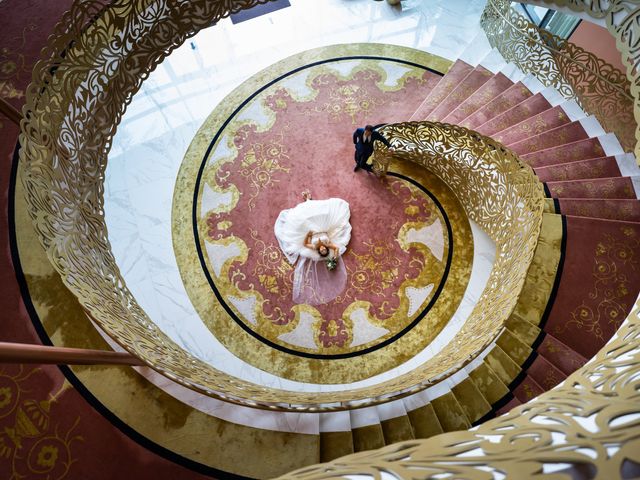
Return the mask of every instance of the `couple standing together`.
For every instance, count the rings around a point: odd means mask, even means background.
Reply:
[[[367,161],[372,154],[374,141],[380,141],[391,149],[391,145],[376,129],[385,124],[381,124],[375,126],[367,125],[363,128],[356,129],[353,134],[353,142],[355,146],[355,164],[354,172],[361,168],[371,172],[371,166],[367,164]]]
[[[281,211],[274,225],[274,232],[280,247],[290,264],[295,266],[292,291],[294,303],[316,305],[327,303],[334,299],[344,290],[347,280],[347,272],[341,257],[345,252],[351,236],[350,213],[349,205],[344,199],[334,198],[323,200],[312,200],[310,192],[306,191],[303,194],[304,201],[293,208]],[[362,128],[358,128],[353,134],[353,142],[355,146],[355,172],[360,168],[371,171],[367,161],[373,152],[374,141],[380,141],[390,148],[390,143],[369,124]]]

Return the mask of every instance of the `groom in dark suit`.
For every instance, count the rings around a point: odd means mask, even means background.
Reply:
[[[370,125],[366,125],[365,127],[356,129],[353,134],[353,142],[355,145],[355,159],[356,165],[353,171],[357,171],[360,167],[371,172],[371,168],[366,162],[373,152],[373,142],[378,140],[385,144],[387,147],[391,148],[391,144],[375,129],[380,125],[374,127]]]

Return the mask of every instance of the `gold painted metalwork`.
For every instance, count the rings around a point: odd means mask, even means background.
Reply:
[[[135,431],[142,432],[146,438],[168,450],[196,462],[233,474],[251,478],[271,478],[318,462],[319,438],[314,434],[277,431],[251,426],[250,418],[243,424],[234,423],[202,411],[179,399],[181,387],[165,381],[153,382],[134,369],[71,365],[70,368],[86,390],[110,412]],[[56,346],[63,347],[108,350],[110,346],[87,317],[78,300],[64,285],[48,260],[40,244],[28,213],[21,181],[23,166],[19,163],[15,195],[16,246],[29,295],[35,312],[51,340]],[[52,426],[57,426],[55,420],[60,412],[66,408],[75,408],[72,394],[70,404],[62,397],[51,417]],[[4,378],[0,372],[0,412],[4,414],[1,404],[6,401],[7,393],[16,401],[16,391],[6,392]],[[8,459],[0,441],[0,449],[6,457],[0,456],[0,471],[11,471],[11,454]],[[248,414],[259,421],[263,413],[257,410]],[[207,448],[202,448],[202,437],[207,437]],[[42,372],[47,374],[45,384],[51,381],[50,372]],[[74,463],[69,470],[73,474],[77,467]],[[251,461],[247,461],[247,451],[251,451]],[[65,428],[58,428],[58,432],[67,432]],[[4,371],[16,367],[5,366]],[[86,443],[79,443],[81,447],[86,448]]]
[[[511,8],[511,0],[489,0],[482,16],[481,23],[492,46],[496,47],[505,59],[517,65],[523,72],[535,75],[544,85],[553,87],[567,98],[575,99],[586,112],[595,116],[606,131],[614,132],[625,150],[630,152],[636,150],[636,156],[640,159],[640,148],[636,145],[640,137],[640,131],[637,126],[640,106],[639,90],[640,76],[637,71],[628,80],[624,73],[586,50],[531,23]],[[635,121],[634,118],[634,96],[635,100]]]
[[[543,191],[531,170],[497,142],[460,127],[426,123],[404,124],[385,127],[385,135],[396,145],[399,157],[413,159],[433,170],[459,192],[472,218],[492,236],[498,246],[499,258],[483,297],[455,343],[413,371],[373,387],[333,393],[304,393],[273,389],[243,381],[222,372],[182,350],[151,321],[128,290],[111,253],[104,221],[102,182],[112,136],[128,102],[146,76],[173,49],[198,30],[212,24],[230,12],[253,6],[257,1],[195,1],[184,3],[169,1],[118,1],[103,7],[101,3],[78,2],[63,19],[38,65],[34,69],[34,80],[28,90],[22,125],[20,158],[25,168],[23,181],[30,215],[51,263],[91,317],[124,348],[167,377],[197,391],[228,401],[258,408],[313,411],[350,408],[384,402],[424,389],[455,373],[492,341],[513,309],[537,242],[543,206]]]
[[[621,54],[622,61],[626,68],[626,74],[630,84],[630,90],[634,100],[634,114],[636,127],[635,136],[637,143],[635,149],[636,160],[640,161],[640,67],[640,50],[638,42],[640,35],[640,9],[636,0],[541,0],[545,3],[562,7],[566,7],[577,12],[583,12],[597,19],[605,19],[608,31],[616,38],[616,45]]]
[[[571,375],[559,386],[497,418],[488,421],[472,430],[446,433],[428,439],[402,442],[378,450],[347,456],[329,463],[298,470],[280,479],[321,480],[360,475],[364,478],[380,478],[383,471],[391,478],[428,478],[440,474],[447,474],[454,478],[477,479],[494,478],[492,471],[508,478],[536,478],[549,468],[555,467],[567,477],[612,478],[636,478],[640,454],[638,447],[640,436],[637,417],[640,403],[640,307],[639,303],[610,342],[586,365]]]

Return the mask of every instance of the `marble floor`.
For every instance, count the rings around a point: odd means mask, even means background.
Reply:
[[[320,387],[281,379],[241,362],[218,343],[195,313],[182,284],[174,256],[171,235],[171,207],[175,179],[184,154],[195,133],[209,113],[232,89],[255,73],[277,61],[304,50],[333,44],[370,42],[387,43],[420,49],[452,60],[458,57],[480,31],[478,20],[485,1],[445,0],[433,1],[403,0],[401,9],[370,0],[291,0],[291,7],[235,25],[228,19],[201,32],[172,53],[148,78],[134,97],[118,128],[109,157],[105,183],[105,208],[109,237],[115,257],[129,288],[150,317],[178,343],[200,358],[233,375],[268,386],[297,390],[327,390],[344,389],[346,385],[327,385]],[[476,253],[469,290],[452,325],[437,338],[439,345],[451,338],[483,288],[495,254],[493,246],[484,233],[473,227]],[[436,350],[433,344],[423,354],[399,368],[405,371],[433,355]],[[378,382],[402,372],[394,370],[367,380],[362,385]]]

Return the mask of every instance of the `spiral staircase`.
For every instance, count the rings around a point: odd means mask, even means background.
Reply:
[[[484,38],[478,37],[416,109],[410,120],[458,124],[499,140],[532,167],[544,186],[547,199],[540,238],[518,303],[494,345],[462,371],[436,386],[398,401],[349,412],[320,414],[320,460],[325,462],[348,453],[378,448],[404,440],[427,438],[445,432],[467,429],[529,401],[562,382],[603,347],[629,313],[640,288],[640,272],[629,266],[622,281],[630,288],[618,301],[625,307],[619,320],[603,315],[587,327],[600,335],[582,336],[562,327],[582,313],[579,309],[568,312],[565,305],[579,305],[593,290],[592,282],[576,282],[571,273],[583,262],[593,258],[581,235],[605,238],[608,233],[623,229],[636,239],[640,233],[639,170],[633,154],[625,153],[613,134],[605,132],[596,119],[585,114],[574,101],[565,99],[552,88],[546,88],[532,76],[525,75],[503,60],[498,51],[490,47]]]
[[[502,58],[481,33],[418,106],[409,122],[437,122],[459,125],[499,141],[530,166],[543,184],[546,198],[538,242],[516,305],[495,340],[462,369],[427,388],[375,405],[338,411],[282,412],[265,410],[262,425],[272,425],[238,432],[236,450],[268,452],[272,449],[292,449],[286,462],[283,455],[254,460],[251,468],[221,460],[205,473],[222,478],[229,475],[270,477],[319,462],[328,462],[348,454],[371,450],[408,440],[425,439],[444,433],[470,429],[529,401],[560,384],[597,354],[611,338],[631,311],[640,290],[640,265],[635,264],[640,251],[640,172],[634,154],[625,152],[615,134],[606,131],[594,117],[585,113],[574,100],[567,100],[553,88],[543,86],[533,75],[526,75]],[[225,421],[235,417],[241,425],[250,407],[229,404],[224,415]],[[295,433],[282,434],[288,429],[276,427],[296,422],[303,426]],[[291,478],[315,477],[316,469],[291,474]],[[297,441],[311,447],[297,450],[293,447]],[[141,371],[150,380],[157,374]],[[121,349],[107,339],[115,350]],[[215,409],[206,414],[217,416]]]

